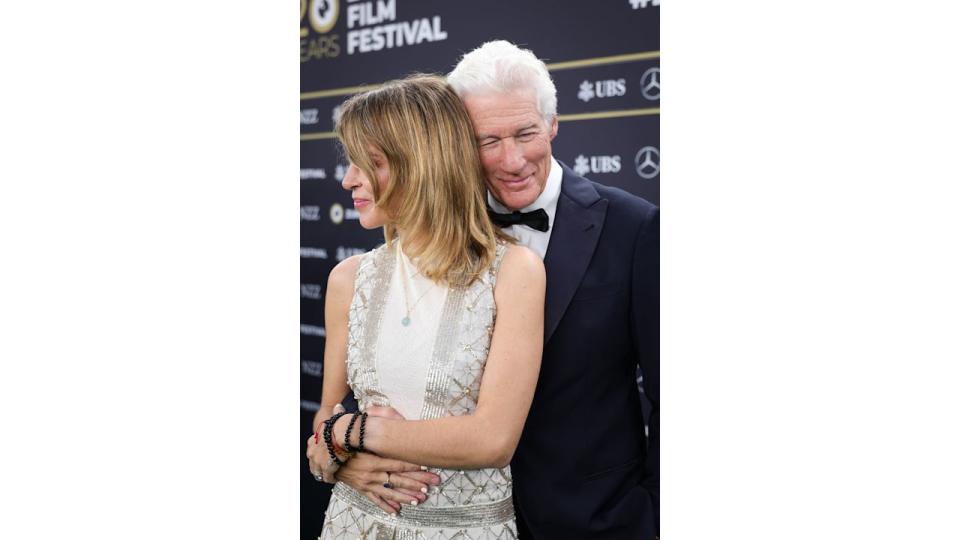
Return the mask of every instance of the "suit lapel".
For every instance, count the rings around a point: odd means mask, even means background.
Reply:
[[[549,341],[583,278],[594,252],[602,230],[607,207],[607,200],[601,198],[589,182],[563,166],[564,174],[553,227],[544,261],[547,277],[544,326],[545,330],[545,343]]]

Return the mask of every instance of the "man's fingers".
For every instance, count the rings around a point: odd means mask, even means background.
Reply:
[[[379,486],[374,486],[373,489],[374,493],[383,499],[393,504],[402,504],[411,505],[415,499],[418,505],[421,502],[419,498],[411,492],[405,490],[394,488],[386,488],[381,485]]]
[[[426,499],[427,495],[419,491],[413,491],[395,486],[393,490],[403,497],[401,501],[404,504],[418,505]]]
[[[409,473],[399,474],[395,473],[390,475],[390,482],[396,487],[405,489],[411,492],[421,493],[425,493],[429,486],[428,484],[407,476]]]
[[[421,471],[421,466],[402,461],[385,458],[381,458],[376,456],[369,456],[369,453],[364,455],[376,460],[373,464],[372,470],[384,471],[393,473],[398,472],[402,472]]]
[[[439,485],[440,481],[440,477],[434,473],[417,470],[406,472],[397,473],[392,477],[400,477],[407,478],[428,486]]]
[[[368,492],[363,492],[366,497],[380,508],[389,514],[394,514],[399,510],[396,508],[384,501],[381,497],[376,494]]]

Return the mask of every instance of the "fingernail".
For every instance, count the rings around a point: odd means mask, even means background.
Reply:
[[[416,500],[411,500],[411,505],[416,506],[418,505],[418,501]]]
[[[420,466],[421,471],[426,471],[429,469],[425,466]]]
[[[427,487],[421,487],[420,490],[421,492],[426,494],[428,491]]]

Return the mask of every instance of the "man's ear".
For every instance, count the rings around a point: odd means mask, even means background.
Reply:
[[[556,137],[558,130],[558,124],[557,115],[555,114],[552,119],[550,126],[550,142]]]

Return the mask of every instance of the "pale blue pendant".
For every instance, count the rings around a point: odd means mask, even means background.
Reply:
[[[410,316],[405,316],[402,320],[401,322],[403,326],[409,326],[409,325],[411,321],[409,317]]]

